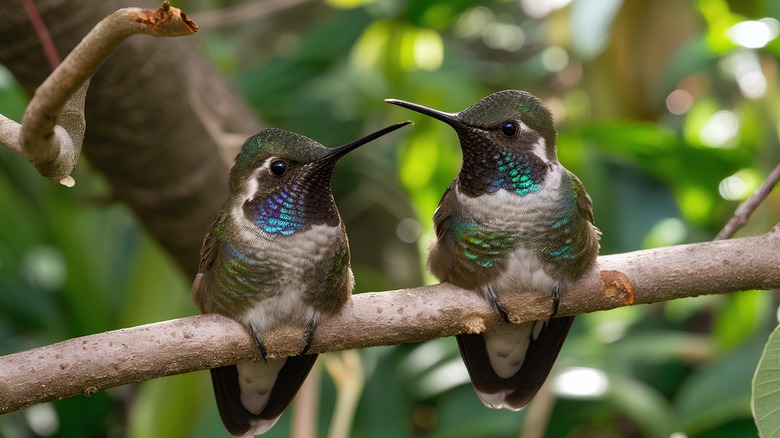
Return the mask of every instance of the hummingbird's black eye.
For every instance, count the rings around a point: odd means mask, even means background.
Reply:
[[[508,137],[512,137],[516,134],[518,129],[516,123],[512,121],[507,121],[509,122],[506,122],[502,125],[501,130],[504,135]]]
[[[277,161],[272,162],[270,166],[270,172],[277,176],[282,176],[286,171],[286,164],[285,162],[280,160],[275,160]]]

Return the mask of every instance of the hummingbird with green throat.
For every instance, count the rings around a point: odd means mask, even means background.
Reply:
[[[351,143],[335,148],[328,148],[305,136],[278,129],[264,130],[245,141],[229,175],[229,196],[217,214],[203,243],[198,271],[192,286],[193,299],[202,312],[220,314],[236,320],[246,328],[264,358],[257,362],[243,362],[211,370],[212,383],[221,420],[228,431],[236,437],[248,437],[264,433],[275,424],[304,381],[317,358],[317,354],[305,354],[320,320],[339,311],[349,298],[354,286],[347,235],[332,194],[331,179],[337,160],[361,146],[412,122],[404,122],[387,127]],[[281,325],[292,325],[304,329],[305,345],[300,355],[283,358],[269,358],[263,340],[267,332]]]
[[[579,179],[558,162],[556,148],[557,133],[551,113],[541,100],[524,91],[506,90],[489,95],[460,113],[447,113],[404,101],[388,98],[387,102],[433,117],[450,125],[458,135],[463,155],[462,166],[458,175],[445,192],[434,214],[436,239],[430,249],[427,261],[430,272],[440,280],[479,293],[504,317],[503,322],[481,334],[464,334],[457,336],[460,352],[474,387],[483,403],[488,407],[520,410],[528,404],[547,378],[573,321],[573,316],[554,318],[563,290],[595,264],[599,248],[600,231],[594,226],[591,199]],[[501,304],[503,298],[518,292],[550,294],[552,309],[550,317],[543,320],[512,324]]]

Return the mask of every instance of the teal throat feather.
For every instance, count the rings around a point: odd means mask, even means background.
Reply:
[[[488,194],[501,189],[507,190],[521,196],[538,191],[541,187],[539,183],[532,173],[532,168],[520,158],[508,151],[498,151],[493,156],[498,172],[497,176],[492,180],[491,185],[487,190]]]

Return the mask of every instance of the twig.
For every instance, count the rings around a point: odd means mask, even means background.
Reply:
[[[534,402],[528,409],[526,419],[519,431],[519,438],[542,438],[549,424],[556,400],[556,398],[551,386],[553,379],[547,379],[534,398]]]
[[[231,364],[241,360],[258,360],[260,356],[252,340],[239,323],[218,315],[201,315],[71,339],[52,345],[0,357],[0,414],[35,404],[81,394],[89,396],[97,391],[124,384]],[[600,257],[595,267],[566,289],[558,313],[563,316],[708,294],[780,287],[780,225],[760,236],[655,249]],[[499,322],[499,318],[485,300],[472,292],[445,283],[436,285],[388,292],[366,293],[354,296],[340,313],[322,321],[315,333],[309,352],[321,352],[414,342],[464,333],[479,333]],[[551,305],[548,294],[524,293],[503,302],[513,322],[536,320],[549,316]],[[268,334],[265,338],[268,354],[277,357],[298,354],[305,343],[301,329],[283,327]]]
[[[365,376],[363,372],[363,365],[359,354],[353,350],[347,350],[340,353],[323,356],[323,364],[334,382],[337,389],[336,402],[334,407],[328,434],[328,438],[348,438],[351,434],[351,427],[354,423],[354,416],[365,385]]]
[[[60,62],[60,58],[47,27],[43,21],[37,8],[33,0],[23,0],[22,3],[29,19],[40,41],[49,64],[52,70],[56,69]]]
[[[0,118],[0,143],[33,163],[40,174],[51,179],[58,180],[68,177],[74,168],[79,157],[85,126],[83,112],[84,98],[88,81],[117,45],[130,36],[136,34],[145,34],[162,37],[190,35],[197,31],[197,26],[180,9],[172,7],[167,1],[157,10],[134,8],[124,8],[110,15],[97,24],[36,91],[24,114],[21,126],[4,117]]]
[[[723,228],[716,236],[713,240],[721,240],[730,238],[738,230],[746,224],[749,218],[755,210],[760,204],[769,194],[780,179],[780,162],[770,173],[759,188],[747,199],[739,206],[732,217]]]
[[[292,411],[291,427],[290,436],[298,438],[316,438],[319,415],[319,409],[322,386],[322,368],[321,363],[315,363],[295,398]]]

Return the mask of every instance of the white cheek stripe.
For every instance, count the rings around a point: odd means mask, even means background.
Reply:
[[[540,136],[538,141],[534,145],[532,150],[534,154],[538,156],[542,161],[546,163],[548,162],[546,144],[546,140]]]
[[[256,169],[252,172],[247,180],[243,181],[243,189],[238,197],[241,201],[235,203],[232,209],[231,214],[234,219],[243,222],[244,218],[243,207],[245,202],[255,197],[255,196],[258,191],[257,177],[260,171],[267,167],[267,163],[265,161],[262,166]]]
[[[540,135],[538,141],[533,145],[532,152],[537,156],[544,162],[547,163],[548,161],[547,153],[546,142],[545,138]],[[521,132],[524,130],[531,130],[531,128],[521,121],[519,123]]]

